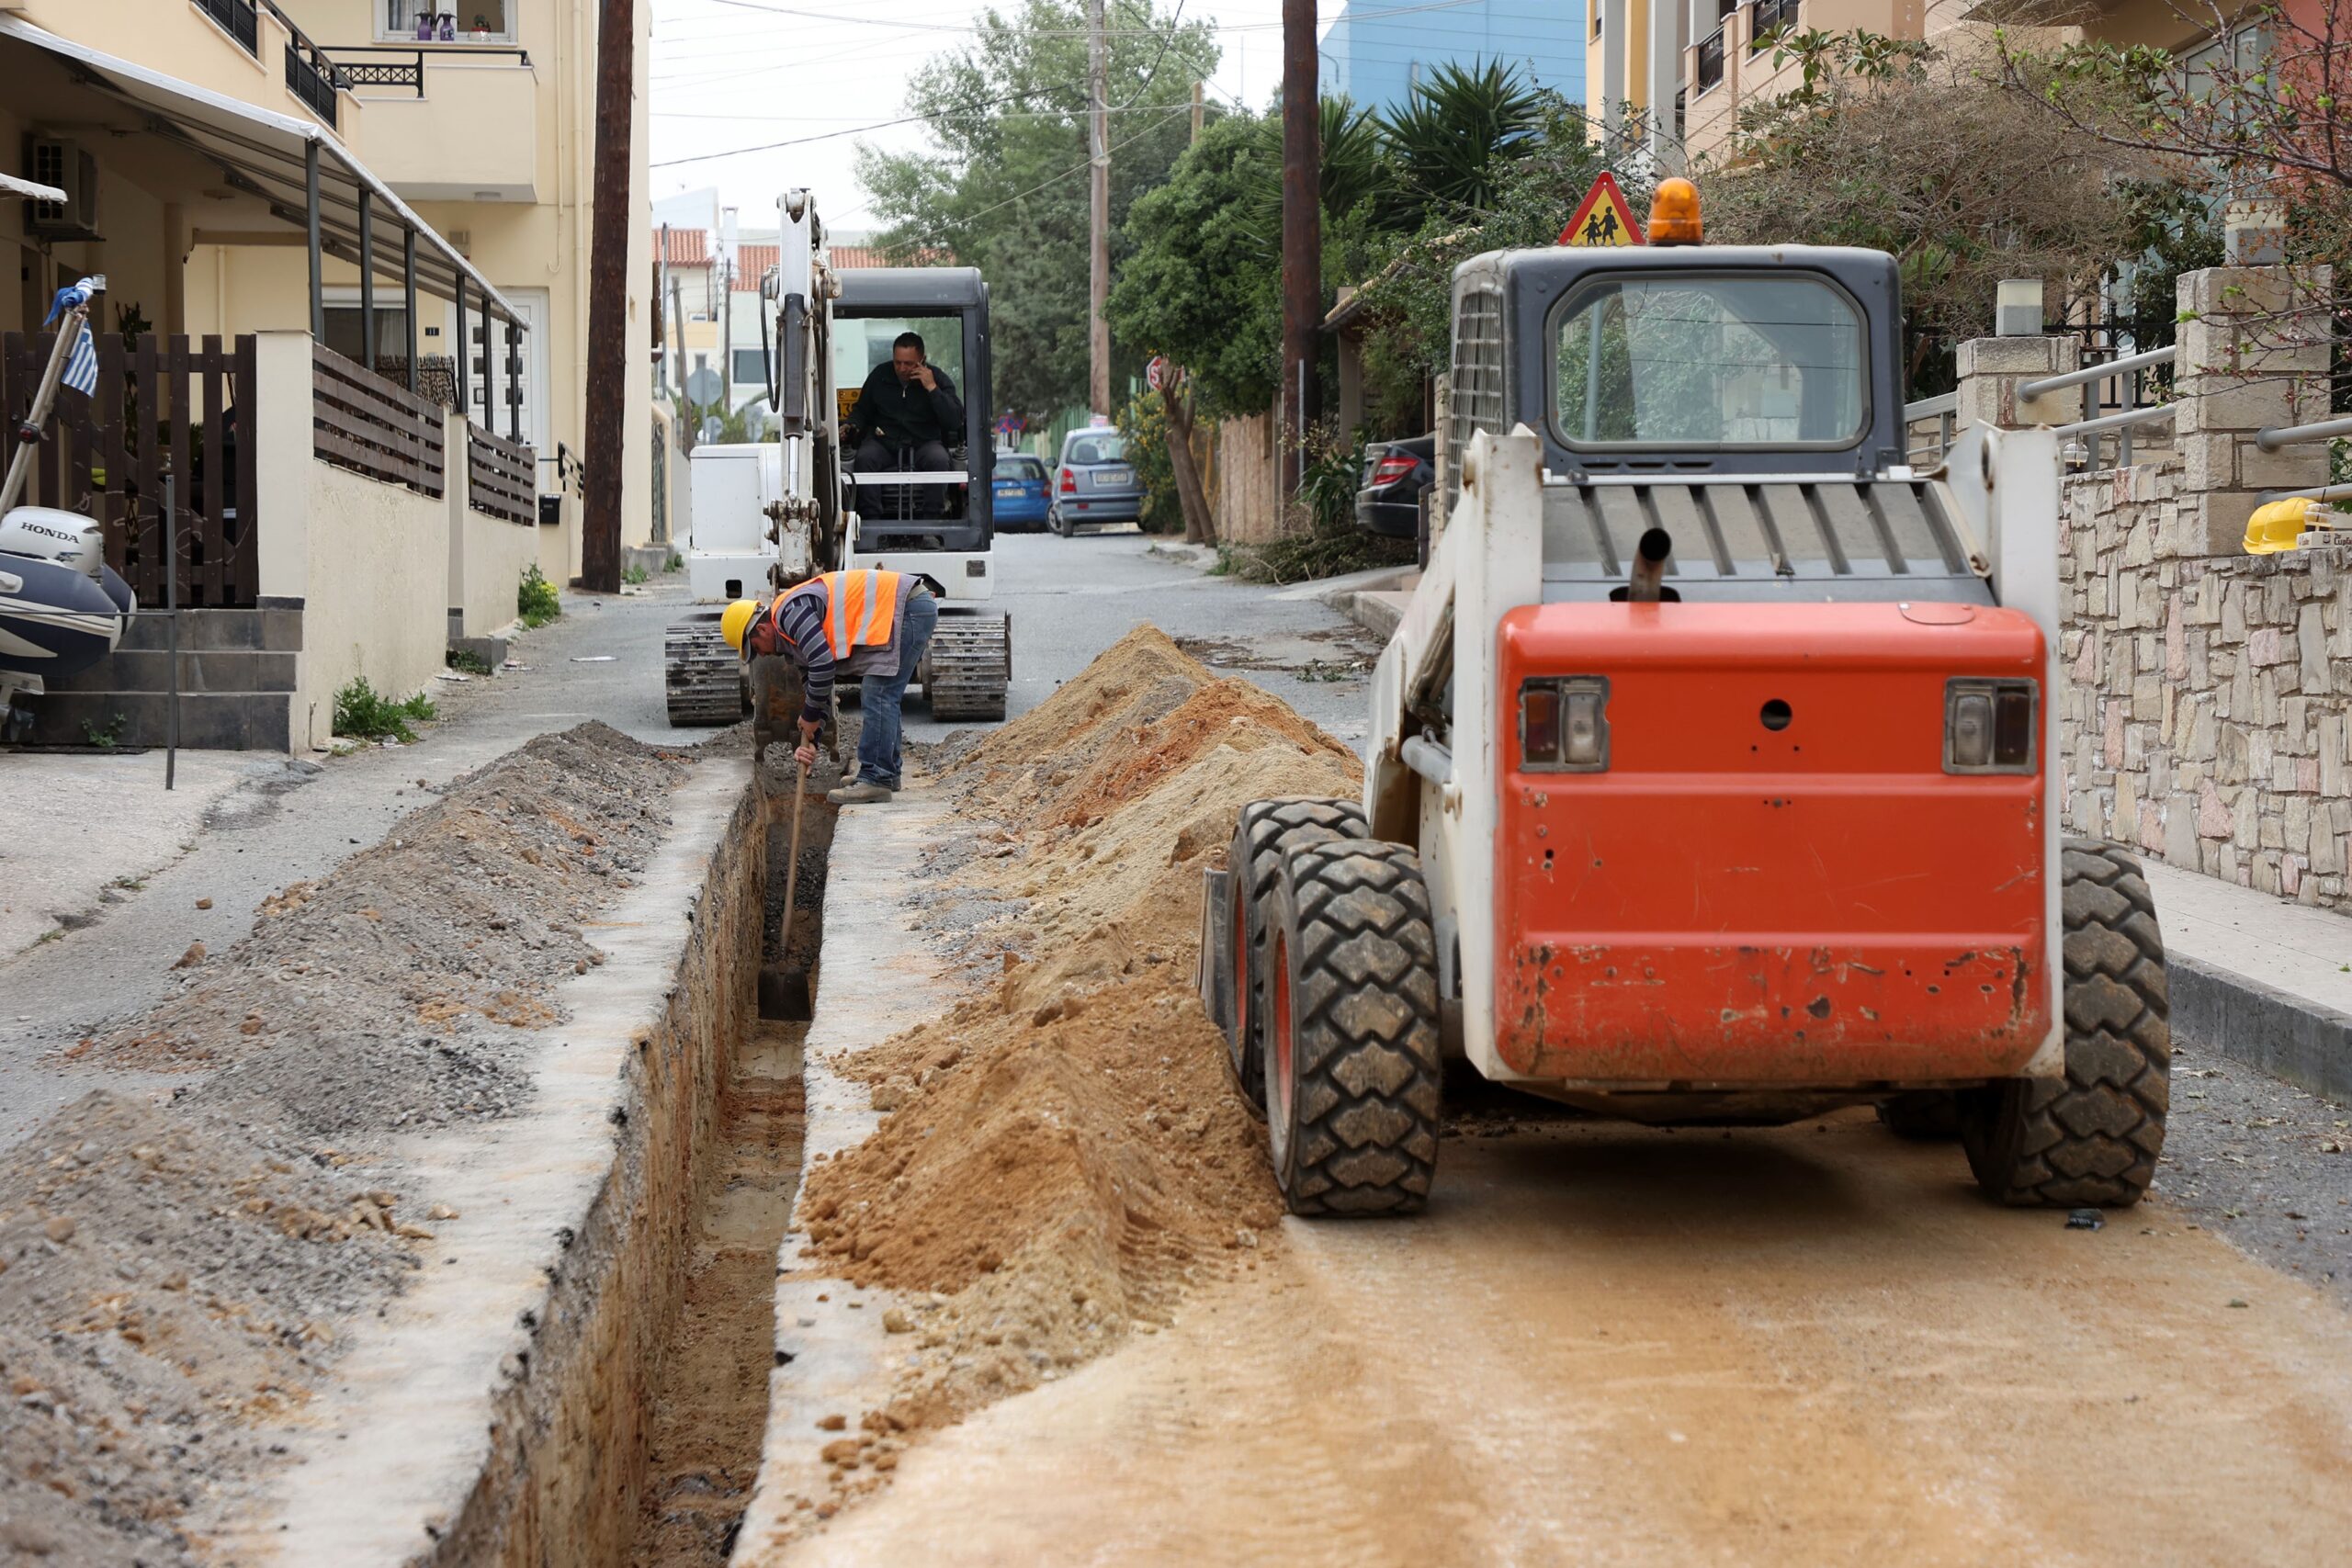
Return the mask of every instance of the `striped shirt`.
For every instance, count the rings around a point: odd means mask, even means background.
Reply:
[[[787,642],[785,650],[804,671],[804,721],[820,723],[830,712],[838,663],[825,632],[826,592],[793,591],[783,596],[768,615]],[[929,589],[918,581],[910,595],[929,597]]]

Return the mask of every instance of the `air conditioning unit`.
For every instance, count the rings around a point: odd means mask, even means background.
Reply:
[[[26,228],[30,236],[51,240],[97,240],[99,179],[96,157],[71,140],[37,135],[28,138],[28,178],[65,191],[67,198],[62,204],[28,200]]]

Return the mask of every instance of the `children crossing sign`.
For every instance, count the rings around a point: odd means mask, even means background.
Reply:
[[[1644,231],[1632,214],[1629,204],[1611,172],[1600,173],[1557,238],[1557,244],[1580,247],[1604,247],[1645,244]]]

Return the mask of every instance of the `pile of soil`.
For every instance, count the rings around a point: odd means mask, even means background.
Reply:
[[[1274,1240],[1280,1204],[1263,1153],[1263,1131],[1231,1087],[1223,1042],[1193,989],[1202,869],[1221,863],[1240,806],[1279,795],[1354,795],[1361,770],[1350,750],[1252,685],[1215,676],[1148,626],[1127,637],[1038,708],[954,761],[942,780],[963,807],[963,842],[942,845],[923,908],[967,907],[977,895],[1002,912],[957,940],[1004,954],[1000,977],[949,1015],[832,1065],[869,1084],[885,1120],[870,1140],[810,1170],[801,1209],[810,1258],[857,1285],[919,1293],[922,1304],[893,1324],[916,1338],[893,1399],[838,1445],[836,1483],[852,1494],[872,1484],[907,1429],[955,1420],[977,1406],[1049,1379],[1170,1320],[1189,1289],[1255,1264]]]
[[[595,722],[532,741],[447,786],[441,799],[399,820],[384,840],[354,855],[321,883],[295,883],[266,901],[252,931],[225,953],[189,962],[177,994],[141,1017],[101,1032],[65,1053],[104,1066],[210,1071],[190,1097],[202,1105],[266,1100],[299,1132],[350,1142],[395,1127],[430,1126],[510,1114],[528,1088],[512,1043],[516,1033],[553,1022],[552,987],[602,960],[579,924],[628,886],[668,829],[667,797],[687,765],[674,753],[649,747]]]
[[[582,930],[641,869],[669,828],[669,793],[685,773],[681,758],[594,724],[539,739],[463,778],[320,881],[293,885],[266,901],[250,933],[220,955],[188,954],[181,990],[149,1012],[72,1048],[85,1061],[189,1070],[193,1081],[164,1104],[100,1090],[62,1111],[0,1160],[0,1381],[8,1388],[0,1438],[0,1558],[93,1564],[190,1562],[205,1555],[203,1523],[225,1517],[277,1463],[266,1428],[314,1395],[344,1340],[424,1265],[436,1225],[460,1217],[415,1187],[386,1148],[395,1131],[499,1115],[518,1105],[527,1087],[521,1030],[556,1018],[555,985],[601,960]]]

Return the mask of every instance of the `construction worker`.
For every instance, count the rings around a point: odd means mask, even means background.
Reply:
[[[755,686],[760,659],[790,659],[802,673],[803,696],[796,760],[804,767],[812,766],[837,675],[862,676],[863,717],[856,779],[830,792],[827,799],[838,805],[888,802],[901,784],[901,709],[904,693],[930,642],[938,615],[936,600],[916,576],[889,570],[860,570],[830,572],[809,579],[763,604],[752,600],[733,601],[720,617],[723,637],[754,664]]]

